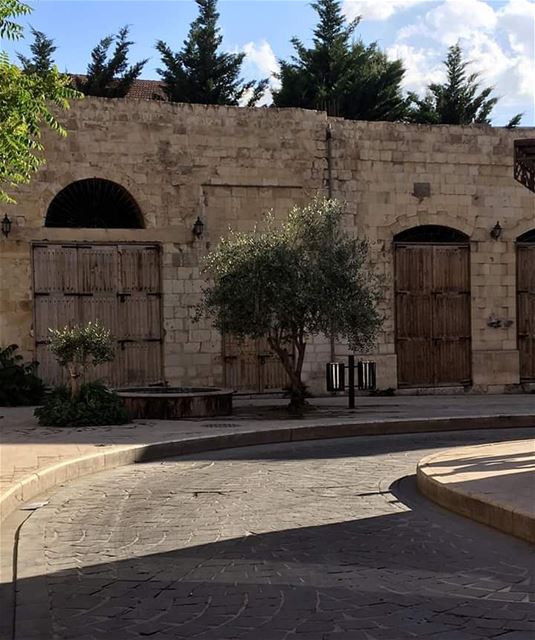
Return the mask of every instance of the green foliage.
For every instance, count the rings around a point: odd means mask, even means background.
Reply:
[[[409,100],[403,97],[401,86],[404,70],[400,60],[389,60],[375,43],[367,46],[360,40],[353,41],[353,36],[360,19],[355,20],[349,24],[345,23],[340,0],[318,0],[312,4],[320,19],[314,31],[313,46],[309,49],[297,38],[291,39],[296,52],[289,61],[282,61],[279,76],[281,88],[272,95],[276,107],[297,107],[326,111],[329,115],[358,120],[404,120],[408,114]]]
[[[32,55],[31,59],[21,54],[17,54],[20,62],[25,73],[49,73],[54,65],[52,56],[57,47],[53,44],[53,40],[49,38],[42,32],[37,30],[32,27],[31,30],[34,40],[30,47]]]
[[[71,393],[74,399],[80,392],[80,386],[87,366],[96,366],[105,362],[112,361],[115,357],[112,338],[110,332],[98,323],[89,322],[86,326],[81,327],[77,325],[72,327],[66,327],[62,329],[50,330],[50,341],[49,348],[56,357],[59,364],[67,369],[71,383]]]
[[[164,84],[164,90],[170,101],[190,103],[224,105],[238,105],[244,99],[248,99],[248,106],[252,106],[263,96],[268,80],[244,82],[239,78],[245,53],[225,53],[218,51],[223,40],[217,22],[219,17],[216,0],[196,0],[199,10],[199,15],[193,22],[182,49],[178,52],[174,53],[164,41],[157,41],[156,48],[161,55],[164,68],[158,70]]]
[[[12,19],[31,13],[31,8],[18,0],[0,0],[0,38],[4,38],[12,40],[22,38],[23,28]]]
[[[67,134],[54,116],[51,108],[69,109],[69,100],[79,97],[78,93],[71,88],[68,77],[61,75],[55,67],[44,73],[26,73],[10,62],[7,54],[1,50],[0,55],[0,185],[4,185],[0,190],[0,202],[15,202],[6,190],[30,181],[32,175],[44,162],[42,155],[41,131],[43,127],[48,127],[61,135]],[[29,13],[30,9],[15,0],[0,0],[0,35],[13,39],[21,38],[22,28],[11,19]]]
[[[511,129],[515,128],[520,125],[523,114],[524,113],[519,113],[512,117],[510,121],[507,123],[506,128]]]
[[[298,405],[304,401],[305,390],[301,378],[307,337],[319,334],[332,335],[336,339],[348,339],[351,349],[366,349],[372,344],[381,322],[376,306],[379,298],[379,283],[369,263],[366,243],[352,238],[341,229],[342,205],[335,200],[315,199],[308,206],[292,208],[285,223],[278,226],[272,217],[267,218],[265,232],[258,229],[251,233],[232,233],[205,259],[204,270],[212,281],[205,290],[198,314],[212,318],[214,325],[222,332],[245,338],[267,337],[269,345],[279,357],[289,376],[293,401]]]
[[[75,361],[85,365],[91,364],[95,366],[102,363],[113,360],[114,354],[110,332],[98,323],[89,322],[86,326],[82,327],[77,325],[73,327],[66,327],[62,329],[50,330],[50,343],[49,347],[61,366],[67,366]]]
[[[479,77],[477,73],[467,74],[467,68],[470,63],[463,59],[463,55],[460,44],[449,47],[447,57],[444,62],[447,72],[447,78],[444,84],[433,83],[428,86],[428,91],[424,99],[420,99],[414,94],[409,95],[414,104],[411,120],[415,123],[465,125],[476,123],[490,124],[491,113],[499,99],[491,96],[493,88],[489,87],[480,90]],[[507,126],[511,128],[519,124],[522,114],[517,114]]]
[[[21,355],[16,353],[19,347],[14,344],[0,350],[0,406],[9,406],[32,405],[37,404],[41,401],[44,391],[44,386],[42,381],[37,375],[38,362],[24,363]]]
[[[86,95],[110,98],[117,98],[126,96],[135,80],[139,77],[147,59],[141,61],[129,67],[128,62],[129,47],[134,43],[128,39],[129,27],[125,26],[115,35],[104,37],[91,52],[91,62],[88,66],[86,77],[75,77],[75,84],[77,89]],[[112,54],[108,59],[109,49],[115,41],[115,48]]]
[[[120,397],[100,383],[94,382],[81,385],[80,393],[76,398],[72,398],[69,389],[64,386],[55,388],[46,398],[43,406],[36,409],[35,414],[42,426],[69,426],[77,427],[86,426],[117,425],[129,422],[128,414]]]

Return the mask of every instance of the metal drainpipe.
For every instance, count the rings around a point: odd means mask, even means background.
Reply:
[[[332,130],[331,123],[328,123],[326,130],[327,163],[327,184],[328,198],[332,200],[334,191],[333,186],[332,161]],[[335,362],[335,344],[334,335],[331,334],[330,339],[330,361]]]

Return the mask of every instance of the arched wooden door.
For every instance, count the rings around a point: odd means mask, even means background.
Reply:
[[[429,225],[409,230],[395,237],[395,294],[396,348],[398,360],[398,387],[426,387],[468,385],[471,380],[470,250],[467,236],[452,229]]]
[[[517,249],[517,312],[518,344],[520,363],[520,381],[525,382],[535,382],[535,229],[518,238]]]

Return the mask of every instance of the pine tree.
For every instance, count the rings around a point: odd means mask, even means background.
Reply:
[[[487,87],[480,90],[479,73],[467,74],[469,63],[463,59],[463,53],[459,43],[449,47],[447,56],[444,62],[447,72],[447,78],[443,84],[433,83],[428,86],[427,94],[423,99],[419,99],[415,94],[410,94],[415,106],[411,120],[418,123],[465,125],[476,123],[481,124],[490,124],[491,113],[498,101],[498,97],[492,97],[493,87]],[[511,119],[507,127],[514,127],[519,124],[522,114],[518,114]]]
[[[91,52],[91,62],[88,66],[86,76],[75,77],[75,85],[81,92],[87,95],[111,98],[123,97],[127,95],[133,83],[139,76],[148,59],[141,61],[129,67],[127,62],[129,49],[133,42],[128,40],[129,27],[125,26],[114,36],[108,36],[102,39],[96,47]],[[108,50],[115,41],[115,48],[113,53],[108,60]]]
[[[361,18],[346,24],[339,0],[318,0],[311,5],[318,14],[319,21],[314,31],[313,46],[307,49],[298,38],[291,39],[296,53],[289,61],[282,61],[279,76],[282,88],[274,93],[274,105],[281,107],[298,107],[325,111],[330,115],[359,120],[403,120],[407,114],[408,102],[402,95],[401,86],[404,70],[400,60],[390,61],[375,43],[367,46],[360,40],[354,41],[353,36]]]
[[[196,0],[199,10],[199,15],[191,24],[188,36],[179,52],[174,53],[164,41],[157,41],[156,48],[161,55],[164,68],[157,70],[162,78],[164,91],[171,101],[179,102],[236,106],[246,99],[251,107],[263,96],[268,80],[245,82],[239,77],[245,53],[224,53],[219,51],[222,41],[218,24],[217,0]]]
[[[52,56],[57,48],[53,43],[54,41],[46,36],[42,31],[39,31],[31,27],[31,32],[34,39],[33,43],[29,46],[32,56],[29,58],[21,54],[16,54],[19,60],[25,73],[34,73],[43,74],[49,72],[55,64]]]

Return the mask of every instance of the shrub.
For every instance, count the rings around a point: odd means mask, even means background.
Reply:
[[[56,387],[46,398],[44,405],[35,410],[35,415],[42,426],[95,426],[125,424],[129,421],[128,414],[120,397],[114,392],[106,388],[102,383],[94,382],[81,385],[79,393],[76,397],[72,397],[69,388],[65,386]]]
[[[37,371],[38,363],[34,361],[29,363],[24,363],[21,355],[16,353],[18,346],[13,344],[5,348],[0,350],[0,406],[14,406],[39,404],[43,396],[44,390],[44,384],[37,375]]]

